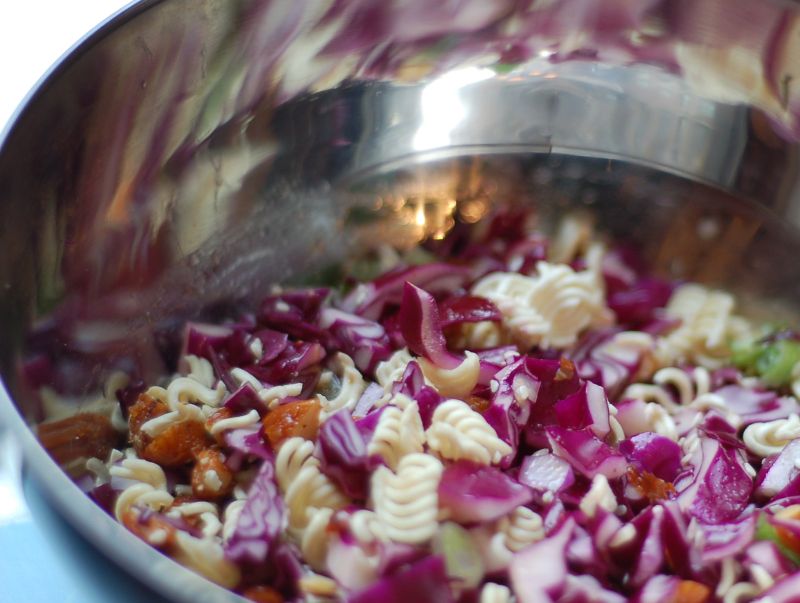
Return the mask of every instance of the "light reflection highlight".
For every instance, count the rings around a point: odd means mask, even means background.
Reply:
[[[488,68],[468,67],[448,72],[425,86],[421,94],[420,102],[421,124],[414,136],[412,144],[415,151],[423,151],[450,146],[452,132],[467,118],[467,109],[460,97],[461,90],[465,87],[495,76],[495,72]]]

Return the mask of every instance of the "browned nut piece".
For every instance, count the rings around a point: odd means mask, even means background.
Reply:
[[[199,421],[183,421],[168,426],[163,432],[152,438],[140,453],[140,457],[165,467],[178,467],[190,463],[195,457],[199,453],[210,444],[203,423]]]
[[[479,413],[483,413],[488,409],[491,404],[490,400],[482,397],[476,396],[470,396],[465,400],[471,409]]]
[[[218,450],[209,448],[198,453],[191,475],[191,481],[193,493],[198,499],[209,500],[217,500],[230,494],[234,486],[234,475],[225,463],[224,455]]]
[[[147,421],[167,413],[169,409],[166,403],[144,393],[139,395],[135,404],[130,407],[128,420],[129,430],[129,439],[137,453],[141,456],[144,450],[150,442],[152,438],[146,433],[142,431],[142,427]]]
[[[243,598],[256,603],[283,603],[283,598],[278,591],[271,587],[263,585],[256,586],[250,587],[242,593]]]
[[[263,420],[263,435],[268,439],[274,450],[285,440],[292,437],[300,437],[310,440],[316,439],[319,426],[320,402],[314,398],[280,405],[268,413]]]
[[[105,460],[116,443],[118,438],[117,434],[114,430],[109,419],[103,415],[91,413],[80,413],[62,420],[38,425],[37,434],[42,445],[59,464],[66,465],[82,458],[97,458]]]
[[[234,413],[230,408],[222,407],[217,410],[207,418],[205,424],[206,430],[210,432],[214,424],[225,419],[233,417]],[[223,441],[223,433],[219,433],[215,438],[220,445]]]
[[[137,509],[129,509],[121,519],[124,526],[138,537],[152,546],[161,550],[168,550],[174,546],[176,538],[176,528],[159,515],[153,514],[142,520],[140,513]]]

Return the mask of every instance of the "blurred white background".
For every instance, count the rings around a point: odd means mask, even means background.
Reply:
[[[0,131],[4,128],[12,114],[28,92],[57,59],[94,26],[128,4],[130,0],[78,0],[73,2],[62,0],[0,0]]]

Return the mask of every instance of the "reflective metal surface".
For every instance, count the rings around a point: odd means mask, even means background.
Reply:
[[[5,390],[0,389],[0,418],[18,432],[30,468],[65,515],[102,550],[166,595],[184,601],[220,601],[234,597],[154,552],[93,506],[48,458],[25,425],[42,417],[26,362],[35,357],[51,363],[48,384],[73,395],[92,390],[112,366],[150,375],[162,371],[165,346],[182,318],[256,300],[272,283],[324,279],[338,264],[381,242],[404,246],[444,234],[456,221],[475,221],[499,205],[522,204],[533,207],[545,227],[570,205],[592,212],[607,236],[637,242],[658,271],[727,285],[771,302],[758,308],[771,313],[800,301],[798,157],[795,139],[800,118],[800,17],[792,4],[743,0],[430,1],[167,0],[140,2],[93,34],[43,82],[7,131],[0,150],[0,368]]]

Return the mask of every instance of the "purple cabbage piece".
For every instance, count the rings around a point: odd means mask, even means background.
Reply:
[[[757,484],[756,494],[760,497],[767,498],[782,498],[800,494],[800,470],[795,466],[795,461],[800,453],[800,439],[795,439],[788,443],[778,455],[764,461],[756,480]]]
[[[184,328],[183,340],[180,357],[190,354],[202,357],[206,357],[206,350],[210,347],[217,349],[221,349],[225,347],[227,340],[236,330],[231,327],[204,323],[188,322]]]
[[[430,556],[392,574],[385,576],[367,588],[349,597],[349,603],[374,603],[378,601],[382,603],[408,603],[412,601],[435,601],[439,603],[450,603],[453,599],[449,584],[444,561],[441,556]]]
[[[230,368],[238,366],[247,366],[252,364],[257,360],[248,344],[249,335],[244,328],[233,326],[224,326],[190,322],[184,326],[183,343],[179,358],[183,359],[188,353],[210,360],[217,378],[221,380],[230,391],[235,390],[239,384],[230,376]],[[182,372],[187,372],[188,366],[178,366]]]
[[[323,329],[327,329],[336,347],[352,357],[359,370],[366,374],[372,374],[378,363],[389,358],[392,351],[388,337],[383,326],[378,323],[356,315],[332,308],[325,308],[321,310],[320,325]]]
[[[355,425],[361,434],[364,441],[369,442],[371,439],[378,424],[381,415],[388,406],[384,406],[379,408],[374,409],[364,416],[355,418]]]
[[[752,542],[755,534],[757,514],[754,513],[739,520],[715,525],[705,524],[698,524],[703,536],[702,563],[710,564],[728,558],[733,558],[748,547]]]
[[[738,436],[738,429],[731,424],[728,417],[715,409],[708,410],[703,418],[702,423],[698,426],[698,430],[705,435],[716,439],[725,446],[730,449],[731,448],[744,450],[747,448]]]
[[[369,481],[372,470],[379,464],[379,459],[371,458],[367,455],[366,441],[347,409],[342,409],[329,417],[321,424],[318,435],[318,448],[321,459],[321,468],[324,473],[340,486],[343,492],[352,499],[363,500],[367,498]]]
[[[555,600],[563,593],[568,573],[566,562],[566,549],[575,529],[575,521],[570,517],[553,533],[549,534],[547,538],[533,544],[514,555],[509,570],[512,587],[519,603],[544,603]]]
[[[267,558],[271,548],[282,531],[285,518],[285,507],[275,482],[275,466],[272,458],[265,458],[250,488],[232,534],[224,544],[224,550],[226,558],[236,563],[253,564],[263,563]]]
[[[795,572],[778,581],[772,586],[760,594],[759,599],[761,601],[773,603],[795,603],[798,599],[798,593],[800,593],[800,572]]]
[[[645,268],[643,260],[638,248],[627,245],[622,245],[609,250],[602,256],[601,271],[605,282],[607,293],[630,288],[637,282]]]
[[[349,591],[357,591],[369,587],[380,575],[373,558],[366,553],[352,538],[342,538],[333,538],[329,545],[326,560],[327,569],[331,577],[335,579],[338,584]]]
[[[353,417],[357,419],[366,416],[373,409],[375,405],[384,395],[384,390],[380,385],[372,381],[365,389],[356,404],[353,410]]]
[[[786,418],[793,413],[800,413],[800,404],[792,397],[780,397],[772,391],[760,391],[734,384],[724,386],[712,392],[724,400],[728,409],[742,417],[744,426],[758,422],[764,422]]]
[[[268,582],[280,591],[287,601],[294,597],[298,597],[298,582],[305,573],[301,560],[301,553],[294,545],[286,542],[279,542],[271,551],[268,565],[271,570]],[[303,601],[299,597],[296,601]]]
[[[602,271],[606,286],[607,303],[617,316],[618,322],[629,327],[640,327],[652,322],[660,309],[666,305],[672,293],[674,284],[647,276],[642,276],[644,263],[638,250],[631,247],[618,247],[605,254],[602,261]]]
[[[615,336],[619,334],[620,330],[615,328],[588,331],[579,341],[573,350],[568,353],[568,358],[574,362],[581,378],[591,381],[603,387],[612,399],[616,398],[626,386],[630,384],[639,368],[642,360],[642,352],[634,347],[629,347],[610,345]]]
[[[561,600],[573,602],[598,603],[624,603],[629,600],[622,595],[607,589],[595,578],[589,575],[567,575],[564,589]]]
[[[540,383],[534,404],[530,405],[530,414],[525,427],[525,440],[527,444],[535,448],[542,448],[548,446],[548,442],[544,429],[550,425],[554,425],[558,423],[554,408],[555,404],[560,400],[578,391],[583,383],[580,379],[573,363],[565,359],[541,359],[528,356],[524,358],[525,370]]]
[[[321,307],[328,295],[329,290],[325,288],[295,290],[268,296],[262,300],[258,318],[260,324],[276,329],[300,340],[320,341],[325,339],[326,333],[319,323]]]
[[[382,319],[381,323],[385,330],[389,339],[393,349],[401,349],[407,346],[401,330],[399,318],[399,313],[395,311],[395,312]]]
[[[619,443],[619,449],[625,456],[631,464],[641,471],[646,471],[661,479],[671,482],[676,478],[681,468],[681,461],[683,453],[679,445],[666,437],[650,432],[643,432]]]
[[[407,365],[401,378],[394,383],[391,390],[393,394],[402,394],[413,398],[424,387],[425,383],[424,376],[422,370],[417,362],[412,360]]]
[[[516,346],[511,345],[483,350],[477,352],[480,364],[480,368],[478,380],[478,385],[487,389],[491,394],[490,385],[491,381],[501,369],[519,360],[520,356]]]
[[[711,390],[717,390],[726,385],[734,384],[738,384],[741,382],[742,376],[739,370],[732,366],[727,366],[713,370],[711,374]]]
[[[548,491],[556,493],[566,490],[575,482],[574,472],[570,464],[563,459],[551,453],[530,455],[524,458],[520,467],[518,481],[540,493]]]
[[[245,369],[265,383],[275,384],[301,381],[305,383],[309,374],[315,374],[317,379],[322,369],[321,363],[327,358],[326,349],[318,342],[290,342],[286,349],[273,361],[262,367],[249,367]]]
[[[266,462],[271,462],[273,455],[271,451],[266,445],[262,436],[260,423],[255,425],[229,430],[224,433],[224,441],[228,448],[237,452],[262,459]]]
[[[229,391],[233,391],[238,387],[237,380],[234,379],[230,372],[232,367],[230,363],[225,360],[214,348],[210,347],[207,350],[207,354],[210,359],[214,372],[218,379],[220,379],[227,389]]]
[[[439,505],[443,508],[448,509],[453,520],[462,523],[487,522],[495,520],[507,514],[518,506],[526,504],[532,500],[533,492],[527,487],[494,467],[481,465],[465,460],[459,460],[445,467],[438,487]]]
[[[760,540],[752,543],[747,549],[743,563],[746,568],[756,564],[768,572],[773,579],[777,579],[795,571],[795,567],[780,550],[775,542],[768,540]]]
[[[600,560],[597,557],[591,535],[583,526],[576,526],[573,536],[566,549],[566,558],[570,566],[584,570],[596,570],[601,574],[605,572],[600,569],[605,564]]]
[[[663,545],[665,550],[665,555],[672,565],[675,572],[685,578],[697,580],[707,580],[706,569],[702,562],[701,552],[693,541],[689,537],[689,525],[678,503],[673,500],[663,501],[661,505],[664,510],[664,520],[662,528]]]
[[[523,274],[530,274],[534,272],[538,262],[547,260],[548,243],[547,239],[536,233],[520,240],[510,246],[505,258],[506,264],[505,271],[516,272]]]
[[[258,360],[250,346],[252,336],[247,332],[248,326],[236,325],[223,326],[200,323],[187,323],[184,329],[183,343],[180,358],[190,354],[205,358],[211,362],[217,377],[225,384],[229,391],[237,390],[238,384],[229,373],[233,367],[251,368],[257,364],[264,364],[270,360],[270,356],[285,348],[285,335],[262,332],[262,348],[267,355]],[[180,370],[184,371],[189,367],[181,365]]]
[[[618,567],[629,573],[629,584],[635,588],[643,586],[662,570],[667,562],[675,573],[683,578],[697,579],[703,567],[696,546],[689,541],[687,524],[679,507],[674,501],[666,501],[660,504],[646,508],[628,523],[633,527],[632,537],[626,543],[612,547],[610,553]]]
[[[609,406],[603,387],[591,382],[585,382],[578,391],[558,401],[554,406],[555,415],[560,426],[569,429],[579,429],[588,428],[599,438],[604,439],[611,431]]]
[[[766,509],[776,511],[793,505],[800,504],[800,495],[793,495],[795,496],[783,497],[775,497],[766,503],[763,508]]]
[[[651,577],[632,599],[633,603],[663,603],[667,601],[673,601],[681,581],[678,577],[659,574]]]
[[[480,360],[489,364],[496,365],[498,369],[509,365],[515,362],[519,359],[520,355],[516,346],[512,345],[506,345],[487,349],[476,352]]]
[[[266,366],[257,366],[253,365],[246,367],[247,371],[262,382],[272,384],[301,382],[305,385],[301,396],[307,396],[317,383],[321,370],[320,363],[326,357],[326,352],[321,344],[314,342],[291,342],[281,354]]]
[[[259,398],[258,393],[253,386],[248,383],[245,383],[236,390],[225,399],[223,406],[237,413],[242,413],[253,409],[257,410],[261,414],[265,413],[267,409],[263,401]]]
[[[258,360],[258,364],[264,365],[277,358],[286,348],[288,344],[288,334],[270,329],[262,329],[253,333],[253,336],[261,342],[262,351],[261,356]]]
[[[365,550],[357,542],[347,531],[331,541],[325,561],[331,576],[343,587],[351,592],[371,588],[381,577],[392,576],[425,557],[426,553],[425,549],[401,543],[387,542],[379,542]]]
[[[662,537],[662,527],[664,520],[664,508],[659,505],[647,509],[635,518],[630,524],[635,527],[639,541],[635,558],[628,582],[635,588],[643,585],[652,577],[658,573],[664,563],[664,547]]]
[[[250,335],[243,326],[224,326],[189,322],[184,329],[184,340],[180,358],[189,353],[213,361],[213,351],[230,366],[245,366],[255,362],[256,358],[249,346]]]
[[[591,533],[595,548],[601,554],[604,559],[608,559],[611,545],[618,531],[623,525],[622,520],[614,513],[608,511],[601,507],[599,507],[595,510],[594,517],[588,519],[587,527]]]
[[[488,321],[497,322],[502,321],[502,315],[497,307],[489,300],[481,297],[465,295],[456,297],[449,297],[438,304],[440,320],[440,325],[442,329],[455,325]]]
[[[393,575],[404,566],[406,566],[420,560],[426,555],[425,549],[402,543],[389,542],[380,543],[379,547],[377,571],[380,576]]]
[[[703,523],[716,524],[732,521],[741,514],[749,501],[753,488],[753,481],[745,470],[736,452],[727,450],[718,440],[711,438],[700,438],[700,444],[693,458],[694,471],[690,477],[677,483],[678,495],[677,499],[683,511],[687,512]]]
[[[417,402],[419,411],[423,426],[426,429],[430,427],[435,409],[445,400],[436,390],[429,386],[423,386],[413,399]]]
[[[408,363],[401,379],[393,384],[392,389],[392,394],[402,394],[411,398],[417,402],[423,425],[426,429],[430,426],[434,410],[444,399],[436,390],[429,386],[425,385],[424,376],[420,367],[416,361],[412,361]]]
[[[573,468],[587,477],[592,479],[595,475],[602,474],[611,480],[625,474],[627,467],[627,461],[625,457],[606,443],[596,437],[589,429],[573,430],[566,429],[556,426],[548,426],[545,431],[547,438],[554,453],[569,462]]]
[[[404,287],[407,282],[423,289],[434,295],[445,293],[452,294],[464,287],[470,278],[470,268],[443,263],[431,263],[427,264],[394,270],[387,273],[369,283],[359,284],[343,301],[340,308],[371,320],[380,320],[387,306],[400,305],[404,292]]]
[[[497,389],[493,395],[490,406],[484,413],[484,417],[495,430],[498,436],[512,447],[513,451],[511,457],[502,464],[507,466],[518,447],[520,430],[524,428],[530,416],[530,407],[537,399],[541,384],[540,380],[528,370],[527,359],[523,358],[504,368],[495,375],[495,379],[498,385]]]
[[[660,279],[650,278],[643,278],[629,288],[615,290],[608,293],[607,300],[608,305],[615,314],[620,324],[636,327],[652,322],[657,316],[657,311],[665,306],[669,300],[673,290],[673,285]]]
[[[525,359],[525,364],[527,371],[540,381],[541,385],[537,401],[536,407],[542,410],[551,410],[553,405],[559,400],[577,391],[582,383],[573,363],[566,359],[553,359],[535,358],[528,355]]]
[[[400,327],[404,338],[409,349],[418,355],[426,358],[439,367],[447,369],[453,369],[461,363],[462,359],[447,350],[445,337],[442,331],[437,304],[432,296],[422,289],[410,283],[406,283],[403,290],[403,296],[399,314]]]

